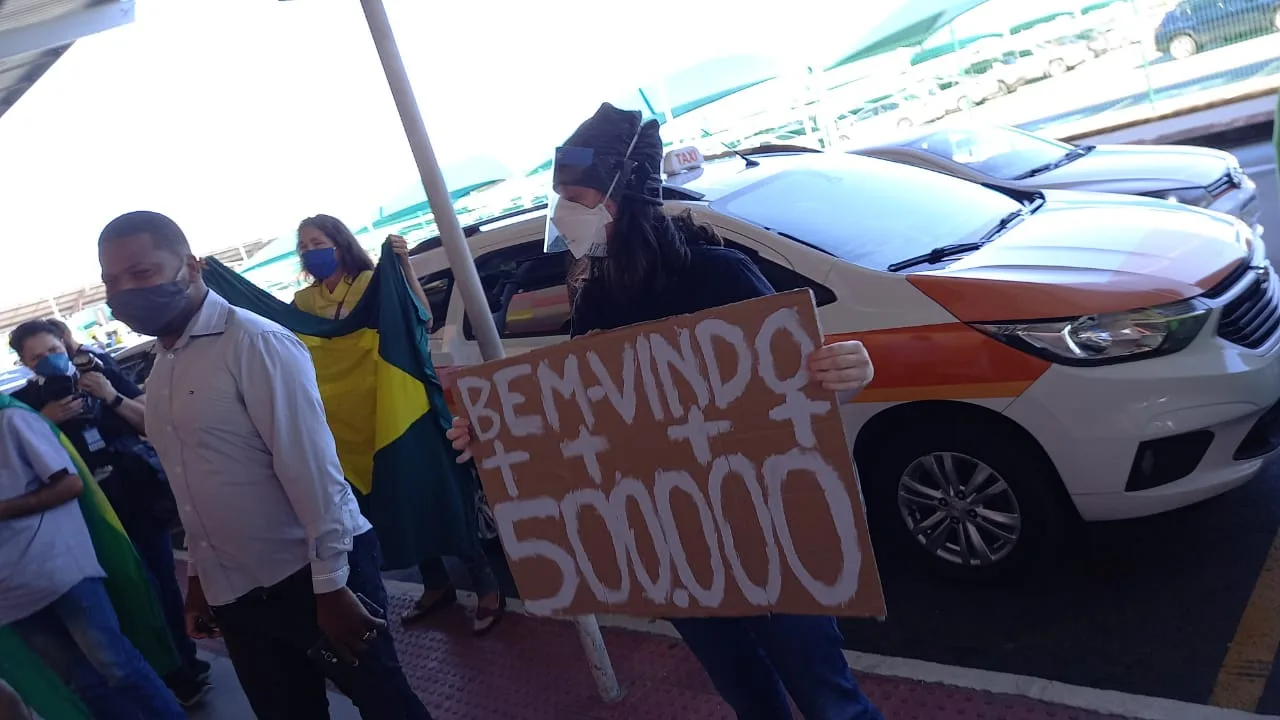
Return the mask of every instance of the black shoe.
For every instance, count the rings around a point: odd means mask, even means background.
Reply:
[[[174,695],[180,705],[184,708],[189,708],[199,703],[212,689],[212,685],[206,681],[184,676],[175,678],[166,679],[166,684]]]
[[[211,676],[212,670],[212,665],[201,659],[197,658],[187,665],[187,672],[197,680],[203,682],[207,682]]]

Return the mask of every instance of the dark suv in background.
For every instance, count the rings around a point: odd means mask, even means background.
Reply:
[[[1206,48],[1259,37],[1280,29],[1280,0],[1183,0],[1165,15],[1155,32],[1155,44],[1158,52],[1167,53],[1175,59],[1186,58]]]

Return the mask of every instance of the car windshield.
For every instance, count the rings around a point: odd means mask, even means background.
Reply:
[[[908,144],[908,146],[972,168],[989,177],[1005,180],[1017,178],[1030,170],[1058,160],[1072,150],[1072,146],[1011,128],[989,126],[982,127],[940,130]]]
[[[746,186],[712,203],[712,209],[788,236],[852,263],[884,271],[890,264],[946,244],[977,240],[1007,215],[1023,205],[1001,192],[950,176],[895,163],[846,154],[807,155],[802,164]]]

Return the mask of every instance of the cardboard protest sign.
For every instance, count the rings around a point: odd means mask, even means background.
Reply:
[[[803,290],[582,338],[503,360],[460,370],[451,379],[457,401],[472,423],[476,460],[517,585],[531,613],[561,615],[606,612],[666,617],[755,615],[767,612],[883,616],[885,608],[857,482],[834,395],[810,384],[803,359],[823,341],[810,292]]]

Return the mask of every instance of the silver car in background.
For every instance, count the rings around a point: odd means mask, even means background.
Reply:
[[[1260,211],[1255,184],[1243,171],[1236,157],[1227,151],[1190,146],[1102,145],[1075,145],[1039,136],[1016,128],[996,125],[944,123],[898,132],[872,145],[853,148],[850,152],[937,171],[979,183],[1026,189],[1076,190],[1141,195],[1220,212],[1237,217],[1261,234]]]

